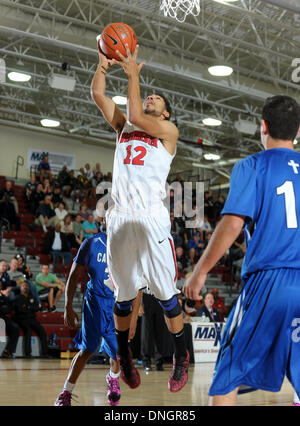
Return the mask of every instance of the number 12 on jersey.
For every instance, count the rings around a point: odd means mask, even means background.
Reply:
[[[298,225],[296,209],[296,204],[294,186],[292,181],[285,181],[283,185],[279,187],[277,187],[277,195],[282,195],[283,193],[285,198],[285,202],[286,218],[287,228],[291,229],[295,229],[298,228]]]
[[[132,145],[128,145],[126,148],[127,154],[126,158],[124,160],[124,164],[141,165],[143,166],[144,164],[144,160],[142,160],[145,156],[147,153],[147,151],[145,147],[141,146],[136,147],[135,146],[134,151],[140,154],[137,155],[131,160],[132,149]]]

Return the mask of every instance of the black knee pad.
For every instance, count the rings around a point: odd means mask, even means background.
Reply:
[[[164,312],[165,315],[169,318],[174,318],[180,315],[182,311],[182,309],[178,301],[178,299],[176,295],[174,297],[168,301],[159,301],[160,306],[163,308]]]
[[[114,305],[114,314],[120,317],[127,317],[125,316],[131,315],[130,314],[132,310],[132,301],[128,301],[130,302],[116,302]]]

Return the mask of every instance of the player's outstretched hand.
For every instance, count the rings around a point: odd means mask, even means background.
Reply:
[[[122,61],[118,61],[114,59],[112,60],[113,64],[119,65],[123,68],[125,73],[126,73],[127,77],[129,77],[133,75],[138,75],[140,72],[145,63],[146,62],[142,62],[139,64],[137,64],[137,58],[139,46],[137,44],[133,53],[130,52],[130,50],[127,43],[125,46],[126,47],[127,57],[126,57],[117,50],[116,51],[116,52],[119,56],[121,60]]]
[[[202,299],[201,291],[204,285],[207,278],[207,274],[197,274],[197,275],[193,273],[186,281],[183,288],[183,291],[187,298],[190,299],[198,301]]]
[[[109,59],[105,56],[100,47],[99,40],[98,36],[97,39],[97,45],[99,56],[99,65],[104,69],[102,70],[107,71],[108,68],[113,65],[112,60]]]
[[[70,328],[74,328],[76,327],[75,320],[75,318],[78,324],[79,320],[77,313],[72,309],[74,308],[70,307],[70,308],[66,307],[64,313],[64,324]]]

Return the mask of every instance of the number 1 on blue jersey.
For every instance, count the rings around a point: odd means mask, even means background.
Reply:
[[[287,228],[291,229],[295,229],[298,228],[298,224],[296,210],[296,204],[294,186],[292,181],[285,181],[283,185],[279,187],[277,187],[277,195],[281,195],[284,194],[285,198],[286,220],[287,224]]]

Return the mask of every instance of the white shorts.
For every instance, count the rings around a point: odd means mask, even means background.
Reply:
[[[177,276],[177,267],[175,250],[173,241],[170,231],[170,222],[169,218],[149,217],[137,217],[126,215],[122,215],[112,210],[107,216],[107,259],[109,274],[115,288],[115,297],[117,302],[131,301],[136,297],[140,289],[147,287],[150,291],[158,300],[165,301],[169,300],[175,295],[181,292],[176,288]]]

